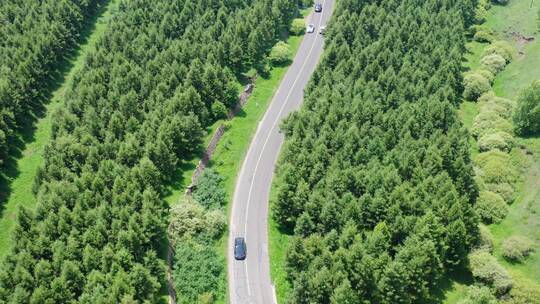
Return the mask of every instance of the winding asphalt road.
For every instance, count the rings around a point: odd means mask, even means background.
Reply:
[[[332,13],[334,0],[323,0],[323,13],[313,13],[308,18],[308,23],[314,24],[316,29],[315,33],[306,34],[291,65],[281,83],[265,115],[259,125],[246,156],[237,181],[233,202],[230,225],[228,264],[228,273],[230,304],[276,304],[274,287],[271,281],[270,274],[268,248],[268,202],[270,189],[275,166],[283,140],[283,135],[279,133],[279,122],[291,112],[298,109],[303,99],[303,91],[315,68],[323,51],[323,37],[318,32],[319,27],[326,24]],[[235,260],[233,254],[234,237],[245,237],[247,246],[247,258],[242,261]]]

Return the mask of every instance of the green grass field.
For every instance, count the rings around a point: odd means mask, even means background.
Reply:
[[[54,111],[62,105],[64,93],[76,71],[80,69],[83,64],[86,53],[93,48],[96,42],[105,29],[107,20],[115,9],[118,1],[112,0],[108,5],[102,6],[96,15],[87,22],[81,36],[81,43],[64,61],[51,81],[50,99],[41,111],[42,115],[35,117],[33,124],[20,134],[21,147],[18,152],[18,157],[6,165],[8,169],[3,173],[2,186],[2,208],[0,222],[0,258],[4,257],[9,251],[11,242],[10,235],[13,228],[16,215],[19,206],[34,208],[36,203],[36,199],[32,191],[35,174],[43,162],[43,151],[51,136],[51,118]]]
[[[494,237],[494,255],[499,261],[510,273],[514,279],[525,278],[540,284],[540,213],[540,138],[517,138],[518,142],[534,153],[531,157],[518,149],[514,149],[511,154],[513,160],[522,170],[522,180],[518,187],[518,196],[514,203],[510,206],[508,215],[501,223],[488,226]],[[540,78],[540,48],[537,15],[540,8],[540,3],[533,1],[525,1],[511,0],[507,6],[494,6],[489,10],[486,25],[494,29],[498,35],[498,39],[506,40],[513,44],[517,52],[521,51],[509,65],[496,77],[493,88],[497,95],[515,100],[521,90]],[[510,263],[501,257],[501,241],[512,235],[522,235],[534,240],[537,245],[537,250],[522,263]],[[475,102],[464,102],[461,106],[460,112],[462,120],[466,127],[470,127],[479,110]],[[478,62],[484,45],[472,41],[468,46],[467,62],[466,67],[474,69],[479,66]],[[466,285],[454,282],[446,291],[444,303],[456,303],[463,297]],[[529,42],[517,39],[519,35],[527,37],[535,36],[536,40]],[[479,152],[473,139],[472,155]]]

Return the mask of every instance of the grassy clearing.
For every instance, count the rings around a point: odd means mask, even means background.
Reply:
[[[505,268],[514,276],[529,278],[540,285],[540,248],[522,263],[511,264],[502,258],[500,250],[501,242],[511,235],[522,235],[530,238],[540,244],[540,138],[518,138],[519,142],[533,152],[533,156],[526,156],[523,151],[516,149],[511,153],[512,158],[523,170],[522,181],[518,189],[518,196],[515,202],[510,206],[508,216],[499,224],[489,226],[493,234],[495,243],[494,254]],[[493,87],[497,95],[509,98],[515,99],[521,90],[540,78],[540,44],[537,32],[538,27],[537,14],[540,7],[540,3],[528,1],[511,1],[506,7],[494,6],[490,11],[486,25],[495,29],[501,37],[512,43],[518,51],[522,51],[523,55],[518,54],[515,60],[510,64],[496,78]],[[524,43],[505,33],[518,32],[525,36],[536,36],[535,41]]]
[[[499,224],[491,225],[490,229],[494,237],[494,254],[505,268],[509,270],[512,275],[527,278],[538,284],[538,288],[540,288],[540,249],[538,245],[540,241],[540,139],[531,139],[528,141],[534,141],[532,147],[528,146],[533,152],[535,156],[527,156],[523,151],[515,149],[512,154],[513,159],[522,163],[523,173],[523,181],[518,190],[518,197],[515,203],[510,206],[508,216]],[[527,258],[521,263],[509,263],[501,256],[501,242],[512,235],[518,235],[525,236],[533,240],[537,243],[536,250]]]
[[[526,278],[540,285],[540,240],[540,138],[517,138],[518,142],[534,153],[531,157],[519,149],[514,149],[511,154],[513,162],[522,170],[522,180],[518,187],[516,200],[509,208],[509,215],[500,223],[489,226],[494,238],[494,255],[498,260],[510,273],[514,279]],[[486,25],[494,29],[498,34],[500,39],[507,40],[515,46],[516,50],[522,52],[496,77],[493,88],[498,96],[515,99],[521,90],[540,78],[540,46],[538,32],[537,13],[540,7],[540,3],[528,1],[521,1],[513,0],[506,6],[493,6],[489,12]],[[501,255],[501,241],[512,235],[520,235],[525,236],[535,241],[538,249],[522,263],[508,263]],[[466,66],[472,69],[477,68],[483,45],[476,42],[468,43],[469,54],[466,55],[467,62]],[[446,292],[444,303],[456,303],[463,297],[466,285],[454,282]],[[460,112],[463,123],[469,128],[472,124],[472,120],[478,111],[477,103],[465,102],[461,106]],[[525,43],[516,39],[512,32],[519,33],[524,36],[536,36],[534,41]],[[474,145],[473,154],[478,153]]]
[[[36,204],[36,199],[32,191],[35,174],[43,162],[43,151],[51,136],[51,117],[55,110],[61,106],[65,91],[69,85],[73,76],[83,65],[86,53],[94,47],[97,40],[103,34],[108,20],[114,12],[119,1],[113,0],[101,7],[96,15],[88,20],[81,35],[81,44],[66,57],[51,81],[50,97],[48,102],[41,111],[42,115],[37,115],[28,127],[23,130],[19,136],[20,145],[16,154],[16,158],[6,164],[7,170],[3,173],[1,186],[2,196],[2,208],[0,222],[0,259],[8,253],[11,246],[11,241],[10,237],[18,208],[22,206],[32,209]]]

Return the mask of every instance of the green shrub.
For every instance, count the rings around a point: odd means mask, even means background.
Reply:
[[[501,56],[496,54],[493,54],[485,56],[480,60],[482,67],[488,70],[494,74],[498,73],[504,69],[506,65],[506,60]]]
[[[519,236],[511,236],[503,241],[502,246],[502,254],[504,258],[510,261],[519,262],[523,261],[528,255],[534,251],[534,246],[533,242],[529,239],[525,237]]]
[[[502,221],[508,212],[508,208],[507,205],[501,196],[495,193],[488,191],[481,191],[477,200],[475,208],[477,213],[483,222],[487,224],[496,223]]]
[[[511,116],[517,105],[515,101],[505,98],[496,96],[493,91],[490,91],[485,93],[478,99],[478,103],[482,109],[485,105],[488,109],[487,105],[492,104],[494,104],[500,107],[504,108],[507,113],[507,115]]]
[[[490,42],[494,40],[494,35],[492,32],[484,30],[477,30],[474,35],[473,38],[475,41],[483,43]]]
[[[512,61],[514,54],[515,51],[511,44],[506,41],[498,40],[500,41],[495,41],[485,48],[482,56],[484,57],[490,55],[495,54],[499,55],[505,59],[506,63],[508,63]]]
[[[485,189],[492,192],[499,194],[507,204],[509,204],[513,202],[515,198],[515,190],[510,184],[506,183],[497,183],[493,184],[485,184]]]
[[[476,116],[473,122],[471,129],[471,133],[477,138],[485,134],[500,131],[512,133],[513,129],[511,122],[492,111],[483,111],[478,115]]]
[[[465,77],[468,75],[472,75],[477,74],[482,76],[488,80],[491,84],[494,80],[495,76],[489,70],[483,69],[477,69],[479,70],[469,71],[465,72],[464,77]],[[487,94],[491,91],[488,91],[481,95],[482,96],[485,94]]]
[[[208,299],[208,294],[213,295],[209,298],[213,299],[215,294],[223,294],[225,287],[223,283],[226,276],[224,259],[220,257],[212,247],[206,246],[202,246],[191,241],[186,241],[178,244],[175,248],[175,252],[173,270],[174,285],[176,289],[178,298],[178,303],[195,303],[202,297]]]
[[[190,196],[186,196],[182,201],[170,209],[170,219],[169,230],[170,240],[172,244],[178,244],[187,239],[199,238],[200,237],[204,239],[209,238],[214,239],[220,236],[226,227],[226,218],[221,210],[215,210],[211,212],[206,212],[205,208],[195,201]]]
[[[304,34],[306,29],[306,25],[304,19],[300,18],[293,20],[290,29],[290,33],[298,36]]]
[[[513,287],[513,281],[507,272],[496,260],[489,252],[482,250],[476,250],[469,254],[469,266],[474,278],[481,283],[482,283],[491,288],[496,295],[501,296],[507,293]]]
[[[485,78],[491,83],[493,83],[494,79],[495,79],[495,75],[490,71],[486,69],[479,69],[475,72],[481,75]]]
[[[491,7],[491,0],[479,0],[478,2],[478,6],[480,6],[486,9],[487,10],[489,10]]]
[[[499,184],[506,183],[513,185],[517,180],[520,172],[518,172],[506,153],[496,150],[491,150],[491,151],[483,153],[476,157],[475,159],[478,166],[478,175],[483,179],[486,184]],[[502,153],[509,158],[504,158],[499,155]]]
[[[299,3],[301,6],[305,8],[305,7],[309,7],[313,5],[314,3],[314,1],[312,0],[300,0]]]
[[[477,174],[474,176],[474,180],[477,185],[479,190],[486,190],[486,185],[482,177]]]
[[[493,236],[491,232],[488,228],[488,227],[480,223],[479,228],[479,235],[478,244],[475,246],[477,250],[478,249],[484,250],[490,252],[492,252],[493,248]]]
[[[511,157],[507,153],[501,152],[503,151],[492,150],[492,151],[481,153],[477,155],[474,159],[475,164],[481,167],[485,167],[488,163],[493,162],[498,162],[505,166],[507,166],[511,165]]]
[[[464,90],[463,94],[465,99],[475,101],[483,94],[491,89],[490,83],[488,79],[481,75],[476,73],[472,73],[464,76]]]
[[[269,56],[269,60],[274,64],[275,64],[279,65],[288,63],[291,59],[291,53],[290,46],[286,43],[282,41],[279,41],[272,49]]]
[[[493,2],[497,4],[504,5],[508,4],[509,0],[493,0]]]
[[[199,178],[194,192],[193,193],[193,198],[202,205],[207,208],[215,208],[223,206],[226,203],[227,195],[223,186],[223,179],[217,172],[210,168],[206,168],[203,173]]]
[[[228,111],[226,106],[221,102],[214,102],[212,105],[211,109],[213,117],[217,120],[222,119],[227,117],[227,113]]]
[[[479,5],[475,11],[475,21],[477,24],[481,24],[485,22],[487,17],[487,11],[485,8],[485,7]]]
[[[509,294],[510,298],[502,302],[505,304],[540,304],[540,289],[537,283],[525,278],[517,277],[514,280],[514,284]]]
[[[478,146],[480,151],[483,152],[492,150],[497,149],[503,151],[509,152],[514,146],[514,139],[512,135],[506,132],[502,131],[496,131],[498,132],[483,134],[478,140]]]
[[[511,119],[512,117],[515,106],[515,103],[511,100],[504,98],[497,97],[490,99],[486,102],[481,100],[485,100],[480,96],[479,101],[479,110],[481,113],[490,111],[501,117],[505,119]],[[486,94],[482,95],[483,96]]]
[[[516,130],[519,134],[526,135],[540,134],[540,80],[535,82],[523,91],[522,91],[517,100],[517,107],[513,117],[514,123],[516,127]]]
[[[480,113],[488,112],[492,112],[497,115],[505,119],[510,119],[512,115],[512,112],[506,111],[508,110],[501,105],[500,105],[492,101],[490,102],[479,103],[479,109]]]
[[[458,304],[497,304],[497,300],[495,296],[494,296],[489,288],[484,286],[478,286],[474,285],[467,288],[467,293],[466,297],[458,302]]]

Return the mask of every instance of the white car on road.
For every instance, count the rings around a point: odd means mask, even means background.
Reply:
[[[309,33],[313,33],[315,30],[315,26],[313,24],[309,24],[307,27],[307,28],[306,32]]]

